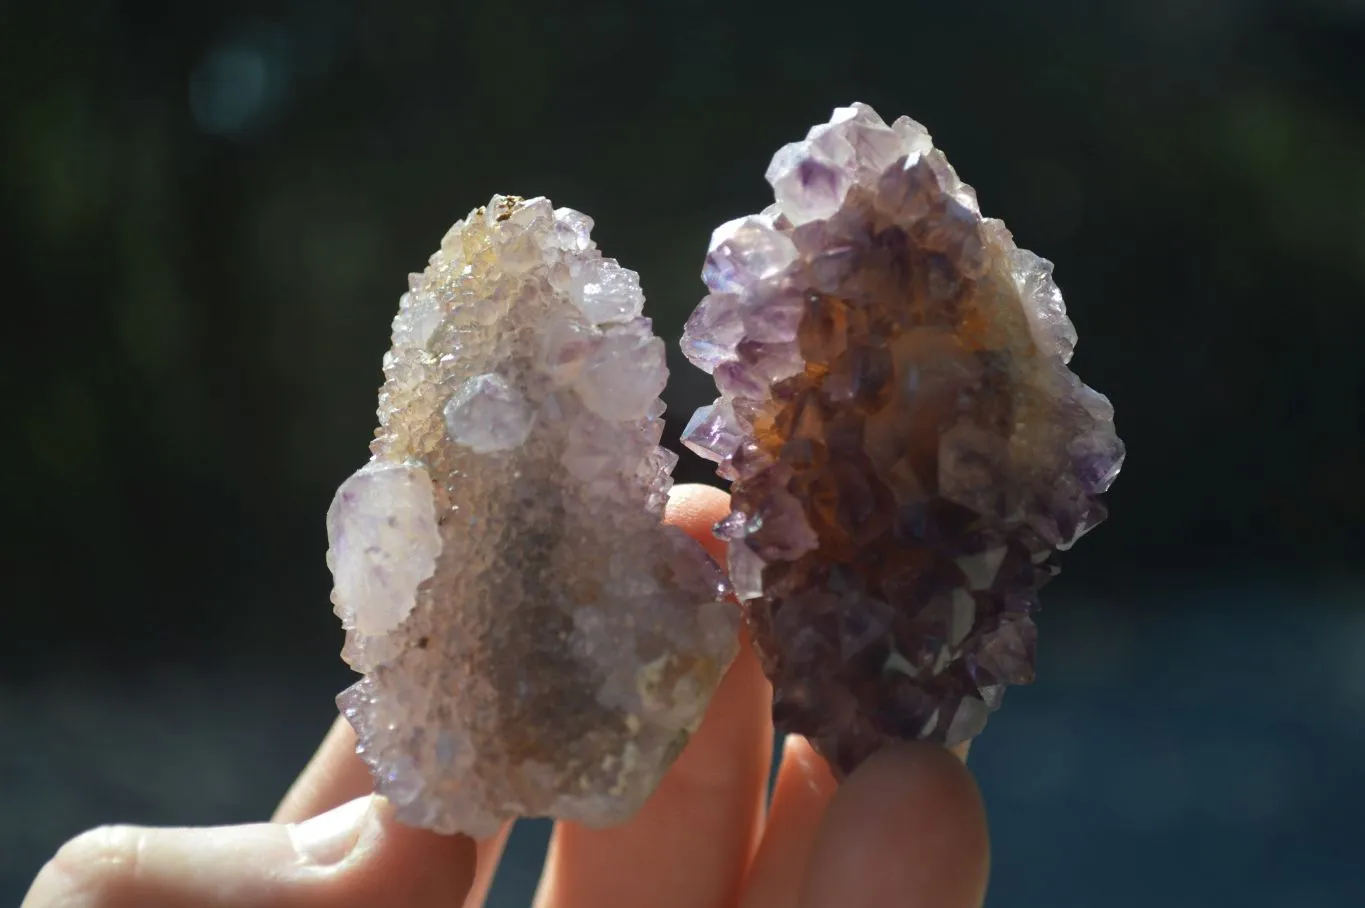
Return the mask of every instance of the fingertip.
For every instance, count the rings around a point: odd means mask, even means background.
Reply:
[[[829,798],[838,788],[838,784],[833,775],[826,760],[818,754],[808,740],[801,735],[791,734],[786,736],[783,745],[783,760],[791,762],[803,784]]]
[[[730,500],[728,494],[714,487],[701,484],[681,484],[671,490],[665,513],[665,523],[679,527],[699,542],[713,558],[723,561],[725,545],[723,541],[716,538],[713,532],[714,525],[730,512]]]
[[[984,809],[975,779],[957,753],[931,743],[905,743],[885,747],[875,753],[844,782],[832,807],[836,811],[862,812],[873,809],[892,810],[901,806],[912,806],[940,811],[954,811],[980,819],[984,827]]]
[[[951,908],[978,908],[983,903],[989,871],[989,843],[985,813],[977,783],[958,755],[933,744],[904,744],[880,750],[844,782],[831,802],[817,835],[801,903],[804,908],[897,904],[909,901]]]

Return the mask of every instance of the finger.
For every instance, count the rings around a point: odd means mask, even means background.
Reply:
[[[977,785],[962,761],[936,744],[905,744],[886,748],[870,758],[846,780],[830,801],[811,848],[802,891],[796,904],[802,908],[868,908],[896,904],[933,906],[937,908],[979,908],[983,904],[989,869],[989,846],[985,814]]]
[[[797,905],[804,878],[803,869],[808,865],[818,829],[838,786],[824,758],[819,755],[805,738],[797,735],[787,735],[762,841],[746,876],[741,908],[786,908]],[[951,750],[965,761],[969,743],[964,743]]]
[[[505,823],[496,834],[489,838],[477,841],[476,864],[476,873],[468,894],[462,906],[458,902],[452,904],[451,908],[482,908],[493,882],[512,827],[512,823]]]
[[[370,793],[374,787],[369,770],[356,754],[356,740],[354,730],[344,718],[338,716],[310,761],[283,798],[273,817],[274,822],[290,823],[305,820]]]
[[[697,733],[639,814],[621,827],[594,831],[568,822],[557,823],[536,903],[539,908],[598,908],[603,905],[647,905],[658,908],[722,905],[732,901],[761,829],[772,736],[768,712],[770,690],[746,641],[741,641],[740,654],[723,680]],[[683,528],[718,557],[722,546],[711,534],[711,526],[728,512],[728,498],[720,491],[702,486],[678,486],[669,500],[668,521]]]
[[[337,718],[308,764],[283,798],[272,819],[277,823],[299,823],[372,792],[373,781],[368,768],[355,752],[356,740],[354,730],[342,716]],[[464,908],[478,908],[487,897],[511,827],[508,823],[495,835],[477,842],[477,872]]]
[[[448,908],[459,905],[474,878],[475,846],[469,838],[442,836],[393,823],[389,806],[380,798],[361,798],[300,825],[260,824],[232,827],[185,829],[110,827],[86,833],[66,844],[40,873],[21,908],[335,908]]]
[[[647,904],[654,908],[724,904],[736,892],[760,831],[771,738],[765,682],[752,654],[743,651],[726,675],[699,730],[642,810],[624,826],[595,831],[569,822],[557,823],[537,898],[536,908],[588,908],[603,905]]]
[[[783,754],[762,841],[746,876],[741,908],[795,908],[803,880],[803,869],[808,865],[819,825],[838,786],[825,760],[816,753],[805,738],[790,734],[785,740]]]

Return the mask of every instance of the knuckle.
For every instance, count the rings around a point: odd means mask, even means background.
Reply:
[[[42,872],[49,877],[48,885],[57,884],[66,895],[66,901],[88,908],[119,908],[132,903],[128,901],[136,884],[145,841],[144,830],[129,826],[104,826],[82,833],[62,846]]]

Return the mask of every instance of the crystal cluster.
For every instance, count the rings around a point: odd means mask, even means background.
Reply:
[[[689,320],[682,343],[688,359],[714,376],[721,398],[696,413],[683,439],[732,481],[733,511],[716,529],[728,543],[730,575],[774,691],[773,715],[779,730],[806,735],[839,773],[847,773],[885,742],[907,738],[958,744],[979,733],[1007,686],[1033,679],[1036,591],[1056,571],[1051,559],[1106,516],[1098,497],[1113,481],[1124,457],[1108,399],[1084,385],[1067,367],[1076,340],[1048,261],[1017,247],[1001,221],[981,217],[974,191],[962,183],[923,127],[906,116],[888,125],[866,105],[854,104],[776,153],[767,174],[777,202],[759,214],[726,223],[714,232],[703,275],[710,292]]]
[[[393,324],[371,460],[341,485],[326,517],[334,603],[348,635],[342,656],[365,677],[340,695],[337,703],[358,734],[358,751],[404,822],[448,833],[489,834],[510,817],[543,815],[599,826],[625,820],[643,803],[699,722],[715,686],[735,653],[738,616],[725,602],[726,581],[696,542],[660,522],[677,456],[658,447],[666,375],[663,344],[645,317],[637,275],[597,252],[588,217],[544,200],[496,197],[450,229],[423,274],[413,274]]]

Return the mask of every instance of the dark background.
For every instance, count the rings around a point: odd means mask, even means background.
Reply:
[[[1110,498],[1114,518],[1076,547],[1045,600],[1039,684],[1017,692],[972,753],[992,814],[997,864],[990,905],[1332,908],[1364,904],[1365,574],[1360,560],[1365,483],[1365,1],[1167,0],[857,4],[640,2],[614,9],[552,2],[54,2],[0,3],[4,341],[6,577],[0,698],[0,904],[16,903],[43,859],[65,838],[96,822],[226,823],[265,816],[327,726],[347,677],[329,604],[322,516],[337,484],[365,459],[387,330],[408,270],[419,270],[449,224],[495,192],[542,195],[592,214],[601,247],[641,273],[655,323],[671,343],[670,438],[711,388],[675,351],[682,322],[703,291],[698,276],[710,228],[770,200],[762,175],[772,151],[853,99],[921,120],[1020,243],[1052,259],[1082,339],[1074,367],[1115,402],[1130,459]],[[544,824],[519,827],[495,905],[526,904]],[[679,478],[705,481],[708,466],[685,453]]]

